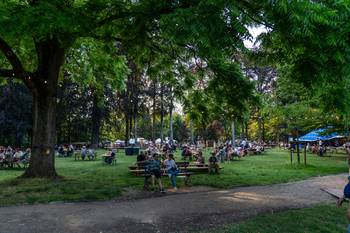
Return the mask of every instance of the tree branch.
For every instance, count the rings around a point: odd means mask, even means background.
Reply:
[[[18,79],[22,80],[27,87],[31,90],[34,88],[34,85],[32,81],[34,74],[32,73],[26,72],[18,74],[15,73],[15,70],[7,69],[0,69],[0,77],[7,78],[11,78]]]
[[[8,69],[0,69],[0,76],[9,78],[11,77],[16,78],[22,80],[27,87],[32,90],[34,87],[34,85],[32,81],[34,74],[29,72],[26,72],[20,60],[9,45],[4,39],[0,37],[0,50],[5,56],[11,65],[13,69],[12,70]]]
[[[22,74],[20,73],[25,73],[25,71],[18,57],[6,41],[0,37],[0,51],[2,51],[5,56],[11,65],[12,65],[14,73],[17,75]]]
[[[14,77],[14,70],[6,69],[0,69],[0,77],[11,78],[9,77]]]

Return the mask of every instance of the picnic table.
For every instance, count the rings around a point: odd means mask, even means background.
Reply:
[[[103,154],[102,156],[101,154],[102,159],[102,163],[106,164],[107,162],[106,163],[106,158],[112,157],[112,156],[107,154]],[[114,157],[112,161],[112,164],[116,164],[116,157]]]

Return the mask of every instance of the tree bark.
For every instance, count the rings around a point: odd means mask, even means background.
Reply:
[[[134,135],[135,143],[136,145],[137,139],[137,124],[138,108],[138,102],[136,99],[134,102],[134,115],[133,113],[134,120],[133,118],[134,122]]]
[[[125,146],[129,145],[128,144],[129,136],[129,115],[127,111],[125,114]]]
[[[170,90],[171,99],[169,112],[170,118],[170,144],[173,145],[173,98],[172,87]]]
[[[160,134],[161,144],[163,144],[164,138],[163,131],[164,133],[164,85],[162,82],[161,87],[161,129]]]
[[[51,39],[44,42],[36,43],[36,48],[38,56],[38,68],[33,78],[27,86],[31,89],[33,97],[33,115],[32,152],[29,166],[23,175],[23,177],[44,177],[53,178],[58,177],[55,168],[55,155],[54,146],[56,139],[56,113],[58,80],[60,69],[63,63],[65,50],[59,46],[58,40]]]
[[[132,138],[134,138],[132,134],[133,134],[133,111],[132,111],[130,112],[129,113],[129,127],[128,125],[129,129],[129,139]]]
[[[99,97],[94,92],[93,97],[92,118],[91,140],[91,147],[93,148],[97,148],[100,140],[100,131],[102,115],[102,110],[100,106],[99,105]]]
[[[262,122],[260,110],[259,108],[258,113],[258,138],[259,144],[262,140]]]
[[[191,117],[190,120],[190,126],[191,140],[191,145],[194,145],[194,138],[193,125],[193,121]]]
[[[154,80],[153,85],[153,91],[152,95],[153,101],[153,105],[152,109],[153,107],[152,118],[152,140],[154,143],[156,139],[155,136],[155,130],[156,114],[156,80]]]
[[[57,176],[55,168],[54,151],[55,135],[56,131],[55,127],[56,115],[56,98],[49,96],[45,93],[39,93],[33,97],[33,135],[32,150],[30,164],[28,168],[24,174],[25,177],[55,177]]]

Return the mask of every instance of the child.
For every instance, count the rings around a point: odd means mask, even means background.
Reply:
[[[208,171],[210,175],[214,169],[215,174],[219,174],[219,169],[218,160],[216,156],[215,157],[215,152],[212,152],[211,155],[208,160],[209,164],[208,165]]]

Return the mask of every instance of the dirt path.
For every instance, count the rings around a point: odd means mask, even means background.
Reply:
[[[337,175],[313,178],[303,181],[284,184],[238,188],[226,190],[199,192],[176,195],[167,195],[154,198],[117,202],[113,201],[82,203],[59,203],[43,205],[31,205],[7,207],[0,208],[0,217],[1,221],[0,228],[0,233],[37,233],[41,232],[62,233],[106,233],[125,232],[129,233],[152,232],[186,232],[194,230],[206,229],[219,224],[232,223],[265,212],[271,212],[294,208],[301,208],[320,203],[326,203],[336,201],[319,188],[342,188],[346,181],[347,174]]]

